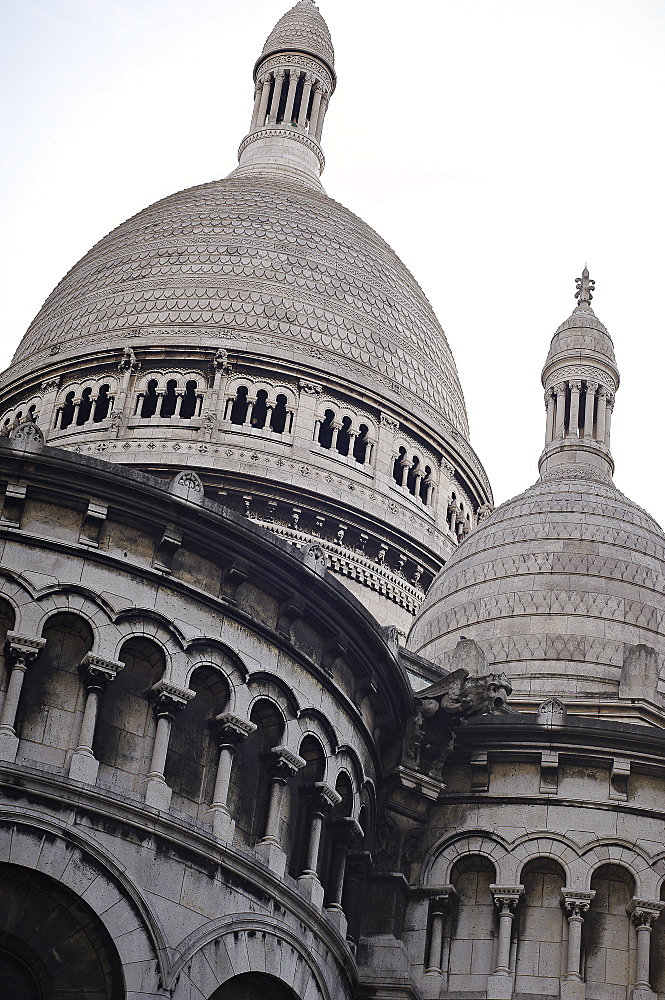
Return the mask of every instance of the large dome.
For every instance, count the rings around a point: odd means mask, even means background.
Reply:
[[[517,695],[616,696],[627,645],[646,644],[665,656],[665,536],[656,522],[602,476],[554,470],[521,495],[498,508],[455,552],[432,586],[409,635],[410,649],[447,667],[458,639],[464,635],[479,642],[493,664],[506,672]]]
[[[468,429],[463,397],[451,350],[424,294],[400,259],[364,221],[325,195],[285,179],[234,177],[180,191],[150,206],[107,235],[66,275],[45,303],[22,340],[8,374],[16,376],[41,366],[51,353],[111,348],[131,335],[170,342],[211,337],[238,338],[239,344],[269,345],[270,353],[295,355],[311,366],[316,358],[347,368],[352,376],[415,411],[424,411],[429,423],[440,424],[441,415],[466,438]]]

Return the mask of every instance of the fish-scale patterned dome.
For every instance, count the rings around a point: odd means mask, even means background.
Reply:
[[[468,432],[466,412],[454,360],[445,337],[426,298],[412,275],[385,242],[361,219],[325,195],[284,179],[234,177],[181,191],[150,206],[107,235],[66,275],[45,303],[20,344],[9,373],[38,369],[53,351],[101,349],[133,331],[165,343],[186,342],[187,335],[218,335],[256,343],[260,352],[290,351],[311,367],[333,365],[366,375],[368,383],[415,410],[426,408],[428,419],[439,424],[442,415],[466,438]]]
[[[331,36],[327,25],[315,4],[310,0],[301,0],[294,7],[284,14],[270,33],[263,48],[261,60],[275,52],[281,52],[291,49],[309,53],[322,59],[332,68],[334,64],[334,51]]]
[[[569,318],[560,325],[553,336],[545,366],[546,368],[567,358],[573,360],[581,351],[589,361],[595,357],[599,362],[608,364],[616,371],[616,361],[612,341],[606,328],[590,307],[585,308],[577,307]]]
[[[616,696],[627,646],[644,643],[665,656],[665,536],[655,520],[616,489],[607,476],[567,469],[546,473],[532,488],[498,508],[456,551],[433,584],[412,628],[408,644],[412,650],[446,666],[459,637],[466,636],[479,642],[497,668],[505,670],[517,695]]]

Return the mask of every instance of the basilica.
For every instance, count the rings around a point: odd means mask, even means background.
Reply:
[[[236,167],[227,177],[170,195],[117,226],[76,263],[41,307],[0,379],[0,622],[3,658],[0,694],[0,997],[15,1000],[665,1000],[665,534],[651,516],[615,488],[609,435],[619,373],[611,336],[595,313],[595,284],[586,267],[571,287],[571,315],[554,331],[543,329],[544,444],[536,483],[495,510],[488,476],[471,445],[462,387],[446,336],[415,278],[381,237],[322,188],[324,120],[337,83],[331,34],[314,0],[300,0],[273,27],[253,68],[254,93]]]

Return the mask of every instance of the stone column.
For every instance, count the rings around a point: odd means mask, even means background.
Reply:
[[[309,134],[313,136],[315,135],[318,122],[323,91],[322,90],[322,83],[316,79],[313,86],[314,88],[314,95],[309,125]]]
[[[262,87],[260,101],[253,128],[261,128],[265,125],[267,109],[271,83],[271,75],[268,73],[262,82]]]
[[[499,911],[499,921],[497,959],[495,971],[488,979],[487,998],[493,1000],[511,1000],[513,979],[510,965],[512,927],[514,913],[520,898],[524,892],[524,886],[508,886],[490,885],[495,904]]]
[[[372,468],[375,479],[393,482],[392,476],[394,463],[396,455],[394,450],[395,438],[399,430],[399,423],[388,415],[381,413],[379,420],[379,425],[375,459]]]
[[[232,842],[235,825],[228,808],[228,796],[234,756],[237,750],[248,736],[257,729],[255,724],[231,713],[223,713],[215,717],[219,742],[219,757],[212,803],[209,812],[212,816],[213,833],[222,841]]]
[[[300,381],[298,406],[294,421],[293,432],[293,454],[297,457],[310,460],[310,446],[316,441],[315,432],[315,414],[317,399],[322,394],[322,388],[320,384],[306,381]]]
[[[325,816],[333,807],[341,802],[341,798],[336,791],[323,782],[317,782],[305,787],[301,792],[305,800],[309,822],[309,828],[304,869],[298,877],[299,886],[310,901],[320,910],[323,906],[324,890],[319,878],[318,866],[321,837]]]
[[[164,773],[171,731],[176,712],[181,711],[196,692],[160,680],[152,689],[155,699],[153,708],[157,719],[157,725],[149,774],[147,780],[147,785],[145,798],[146,804],[162,811],[169,810],[172,792],[166,782]]]
[[[288,125],[291,124],[294,103],[297,84],[300,76],[300,71],[289,69],[289,85],[284,115],[284,123]]]
[[[284,746],[271,749],[267,756],[267,762],[270,769],[271,780],[268,807],[268,813],[263,837],[256,845],[255,850],[264,860],[270,869],[281,879],[285,871],[286,855],[281,846],[280,839],[280,830],[284,792],[290,777],[306,764],[304,760]]]
[[[561,997],[567,1000],[584,1000],[585,990],[580,971],[581,959],[582,925],[583,927],[584,917],[595,895],[595,891],[577,891],[564,888],[561,893],[561,902],[568,921],[568,942],[565,979],[561,986]]]
[[[586,397],[584,423],[584,439],[590,439],[593,437],[593,421],[595,398],[598,387],[598,383],[586,381]]]
[[[250,126],[250,131],[253,131],[256,127],[256,123],[260,106],[263,88],[261,81],[257,80],[255,84],[254,102]]]
[[[277,118],[285,72],[284,69],[278,69],[274,74],[274,86],[268,119],[268,124],[275,124]]]
[[[545,392],[546,420],[546,436],[545,445],[547,446],[553,440],[554,427],[555,405],[555,396],[554,391],[550,388]]]
[[[615,400],[614,395],[608,394],[606,405],[605,442],[609,450],[610,447],[610,443],[611,423]]]
[[[121,661],[114,661],[89,653],[83,660],[79,668],[86,691],[85,706],[77,746],[70,759],[68,773],[70,778],[90,784],[96,783],[99,764],[94,755],[93,746],[96,727],[101,701],[106,687],[116,676],[117,672],[123,669],[124,665]]]
[[[606,408],[608,391],[605,387],[601,385],[598,391],[597,421],[596,424],[596,440],[601,443],[605,443],[606,429]]]
[[[41,389],[43,393],[40,408],[38,422],[47,440],[51,432],[54,428],[56,420],[55,411],[55,403],[60,383],[60,377],[54,377],[42,382]]]
[[[307,118],[307,111],[312,87],[314,83],[314,77],[310,74],[306,74],[303,89],[299,114],[298,121],[298,125],[301,129],[305,127]]]
[[[579,429],[579,399],[582,383],[578,380],[573,380],[569,382],[569,386],[571,393],[571,398],[568,431],[568,436],[578,437]]]
[[[342,906],[342,899],[347,855],[352,846],[362,838],[363,832],[358,822],[350,817],[343,817],[333,821],[330,825],[330,829],[332,840],[332,852],[328,890],[328,900],[326,904],[326,910],[342,936],[346,937],[347,925],[347,919]]]
[[[567,387],[565,382],[560,384],[555,388],[556,398],[556,416],[554,436],[555,441],[563,439],[564,435],[565,406],[566,398],[566,391]]]
[[[640,899],[634,897],[628,906],[627,911],[637,929],[637,947],[636,980],[632,994],[632,1000],[655,1000],[656,995],[652,989],[650,981],[650,941],[653,921],[658,918],[661,912],[665,907],[665,902]]]
[[[321,139],[322,131],[329,98],[327,94],[323,93],[321,97],[320,105],[317,118],[315,132],[314,136],[317,143],[319,143]]]
[[[23,636],[10,630],[7,634],[6,662],[10,670],[8,686],[0,719],[0,761],[15,762],[19,741],[15,729],[17,712],[24,679],[29,667],[38,656],[46,641],[42,638]]]
[[[443,936],[445,917],[455,893],[454,886],[443,886],[439,892],[430,898],[430,928],[429,943],[426,960],[425,975],[441,976],[444,971],[442,967],[443,945]]]

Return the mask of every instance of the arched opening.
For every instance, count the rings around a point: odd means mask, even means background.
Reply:
[[[198,388],[196,380],[188,380],[185,387],[185,391],[181,401],[179,416],[183,419],[190,419],[196,415],[197,401],[196,389]]]
[[[229,809],[236,822],[235,832],[237,842],[252,847],[262,837],[266,824],[270,785],[270,776],[267,755],[272,748],[280,744],[284,731],[284,721],[277,707],[267,699],[258,699],[251,710],[250,721],[258,727],[244,742],[234,761],[229,792]]]
[[[635,892],[635,883],[631,874],[623,867],[607,863],[595,871],[591,881],[591,888],[596,894],[584,922],[584,961],[588,1000],[604,1000],[608,995],[608,987],[625,988],[630,984],[630,955],[633,931],[626,909]]]
[[[151,688],[163,675],[165,668],[164,652],[152,641],[138,637],[129,639],[122,648],[118,657],[125,665],[107,688],[97,724],[93,749],[95,756],[100,763],[99,779],[135,791],[142,790],[149,769],[155,728],[155,722],[149,699]]]
[[[268,410],[267,399],[268,395],[266,390],[259,390],[256,395],[256,399],[253,405],[250,420],[250,425],[262,430],[265,426],[268,414]]]
[[[248,399],[248,394],[249,390],[247,386],[239,386],[237,390],[235,399],[232,406],[230,418],[232,424],[242,425],[246,422],[249,404]]]
[[[321,744],[317,738],[308,734],[302,739],[298,752],[299,756],[307,763],[296,774],[290,783],[292,804],[289,835],[286,841],[290,849],[290,871],[293,876],[299,875],[305,867],[311,823],[312,809],[318,804],[312,798],[316,783],[323,781],[325,770],[325,755]]]
[[[298,1000],[297,994],[289,987],[280,980],[270,975],[255,972],[253,973],[245,973],[236,977],[219,987],[208,1000]]]
[[[150,379],[147,384],[141,407],[141,417],[145,418],[149,418],[155,415],[158,402],[157,387],[158,383],[156,379]]]
[[[94,410],[93,422],[100,422],[106,418],[108,414],[111,400],[109,394],[109,384],[100,386]]]
[[[287,416],[287,397],[283,394],[278,394],[276,398],[276,402],[272,410],[270,420],[270,428],[275,433],[283,433],[286,428]]]
[[[350,417],[346,416],[342,420],[342,425],[338,431],[336,443],[336,449],[338,453],[344,456],[348,456],[350,446],[352,421]]]
[[[175,717],[171,733],[165,768],[165,780],[173,791],[173,804],[184,811],[201,818],[200,814],[212,802],[218,756],[218,744],[215,738],[214,725],[215,717],[223,711],[228,701],[228,688],[225,678],[218,670],[206,665],[196,669],[190,679],[189,688],[197,693]]]
[[[74,401],[75,395],[74,391],[70,391],[66,395],[64,403],[61,410],[60,429],[65,429],[71,425],[74,418],[75,406]]]
[[[454,865],[451,874],[451,881],[457,892],[457,907],[447,919],[442,967],[448,969],[448,988],[450,992],[461,991],[484,993],[487,987],[487,976],[492,972],[495,931],[494,903],[490,885],[495,882],[495,868],[489,860],[479,855],[470,855],[460,858]]]
[[[429,491],[429,487],[432,480],[432,471],[430,466],[425,466],[425,476],[421,479],[419,491],[419,495],[421,500],[424,504],[428,504]]]
[[[546,996],[559,996],[560,976],[566,971],[563,967],[562,944],[565,918],[561,906],[561,892],[566,880],[562,867],[551,859],[540,858],[528,863],[523,870],[521,880],[524,885],[524,906],[520,913],[516,967],[516,993],[541,993]]]
[[[17,732],[21,741],[19,755],[48,765],[62,767],[71,744],[76,713],[82,711],[83,693],[78,670],[80,664],[93,645],[93,633],[88,623],[79,616],[65,612],[53,615],[45,624],[42,635],[46,643],[40,655],[27,671],[22,689],[17,720]]]
[[[359,432],[355,439],[353,449],[353,458],[360,464],[364,464],[367,456],[368,442],[368,435],[369,431],[368,426],[364,424],[360,424],[359,428]]]
[[[415,496],[417,491],[417,485],[419,477],[416,474],[416,470],[420,470],[420,462],[418,457],[414,455],[412,461],[410,468],[408,470],[406,483],[408,491]]]
[[[84,425],[90,418],[92,411],[92,387],[86,387],[82,393],[77,415],[76,424],[80,426]]]
[[[162,399],[160,414],[161,418],[170,418],[175,414],[177,405],[177,381],[173,379],[167,380],[166,390]]]
[[[5,1000],[71,1000],[74,996],[92,1000],[123,1000],[125,993],[121,963],[115,946],[104,924],[91,908],[71,890],[46,875],[18,865],[3,863],[0,868],[0,996]]]
[[[404,461],[406,457],[406,448],[402,446],[399,449],[398,454],[394,460],[393,465],[393,478],[398,485],[403,485],[404,471]]]
[[[324,419],[320,425],[318,435],[318,442],[323,448],[330,449],[332,444],[333,434],[333,422],[335,418],[335,412],[327,408],[324,413]]]

